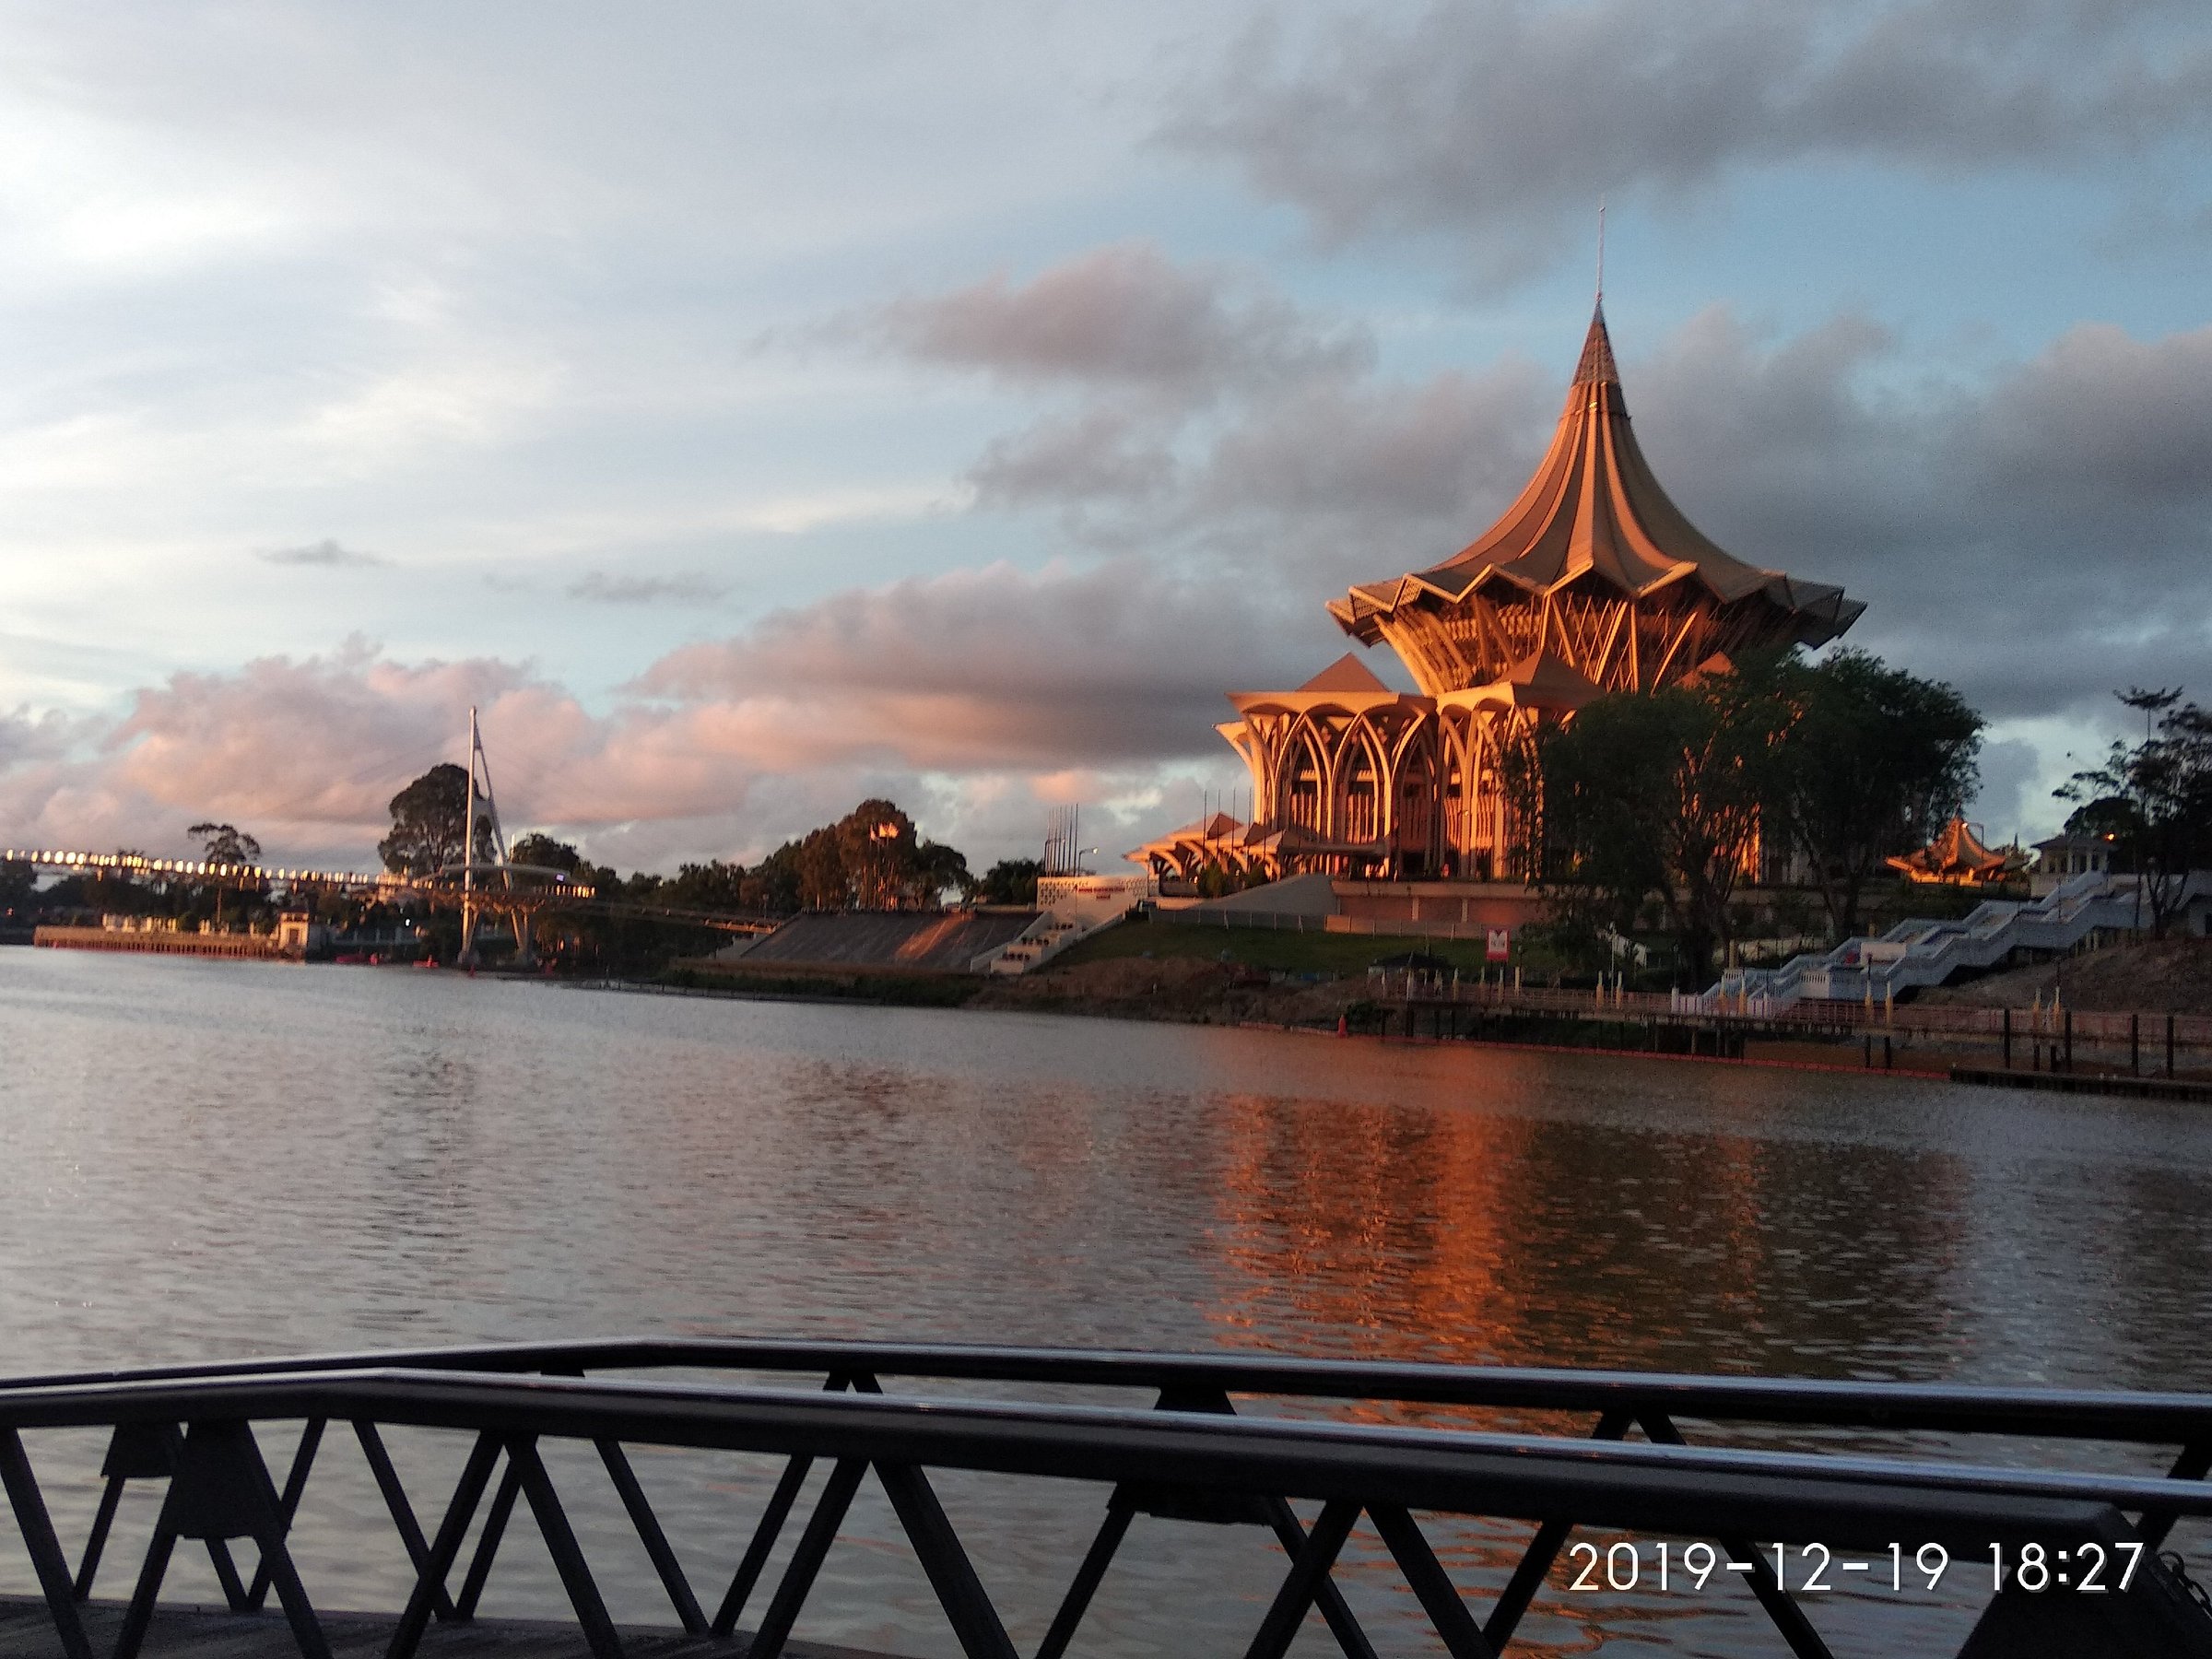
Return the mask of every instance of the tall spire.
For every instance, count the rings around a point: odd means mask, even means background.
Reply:
[[[1573,385],[1607,384],[1618,386],[1620,382],[1603,312],[1602,297],[1594,311],[1573,380]]]
[[[1606,206],[1602,196],[1598,209],[1596,254],[1595,300],[1597,305],[1602,308],[1605,254]]]

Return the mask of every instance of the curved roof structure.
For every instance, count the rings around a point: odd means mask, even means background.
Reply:
[[[1843,632],[1865,608],[1835,585],[1800,581],[1734,558],[1699,532],[1659,486],[1632,433],[1601,304],[1594,314],[1553,441],[1526,488],[1494,525],[1460,552],[1439,565],[1389,581],[1356,586],[1329,607],[1347,630],[1371,643],[1382,637],[1372,619],[1412,602],[1457,602],[1498,583],[1509,590],[1496,597],[1542,596],[1578,582],[1599,583],[1636,600],[1678,584],[1696,584],[1723,605],[1759,596],[1792,617],[1795,639],[1815,645]]]

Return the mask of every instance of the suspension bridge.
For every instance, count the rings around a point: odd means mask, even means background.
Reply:
[[[530,961],[532,921],[547,910],[696,927],[736,935],[771,932],[781,919],[661,905],[605,893],[565,868],[514,861],[500,820],[476,708],[469,711],[468,782],[460,857],[426,870],[367,871],[159,857],[135,852],[48,848],[0,848],[0,859],[66,875],[216,887],[254,892],[276,892],[291,901],[324,895],[410,906],[459,909],[463,924],[462,961],[472,962],[486,930],[512,931],[521,963]]]

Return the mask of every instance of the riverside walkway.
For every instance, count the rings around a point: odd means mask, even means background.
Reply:
[[[1376,1651],[1334,1574],[1354,1528],[1369,1528],[1445,1653],[1479,1659],[1508,1652],[1533,1601],[1586,1550],[1615,1580],[1674,1548],[1677,1573],[1698,1560],[1771,1619],[1777,1651],[1822,1659],[1823,1574],[1853,1559],[1862,1571],[1947,1573],[1976,1619],[1960,1659],[2212,1655],[2212,1619],[2173,1529],[2212,1514],[2212,1397],[1309,1360],[1236,1353],[1176,1355],[877,1343],[647,1339],[351,1355],[19,1379],[0,1385],[0,1476],[43,1598],[8,1607],[0,1651],[80,1658],[188,1653],[214,1659],[579,1652],[602,1659],[824,1654],[792,1637],[865,1482],[879,1487],[964,1655],[1017,1659],[1006,1623],[935,1492],[933,1474],[1043,1481],[1096,1520],[1088,1548],[1053,1568],[1039,1659],[1064,1659],[1133,1524],[1173,1522],[1247,1528],[1281,1552],[1280,1583],[1241,1649],[1250,1659],[1280,1659],[1310,1622],[1350,1659]],[[414,1572],[412,1591],[382,1617],[315,1607],[288,1549],[330,1429],[351,1430]],[[629,1449],[750,1453],[780,1471],[719,1595],[701,1600],[629,1464]],[[558,1441],[594,1450],[674,1620],[654,1630],[616,1625],[543,1453]],[[475,1619],[477,1602],[512,1522],[534,1523],[575,1615],[569,1627]],[[79,1443],[84,1430],[106,1430],[100,1515],[74,1551],[53,1527],[30,1452]],[[135,1481],[163,1483],[160,1507],[124,1609],[88,1602],[124,1489]],[[1439,1560],[1438,1531],[1467,1517],[1504,1518],[1528,1528],[1510,1573],[1470,1584]],[[206,1547],[230,1606],[225,1613],[178,1609],[159,1594],[178,1544]],[[428,1517],[399,1477],[385,1441],[397,1433],[443,1448],[450,1496]],[[1881,1434],[1883,1454],[1773,1449],[1782,1432]],[[1500,1431],[1500,1413],[1557,1413],[1551,1432]],[[1131,1406],[1067,1403],[1069,1389],[1137,1396]],[[1375,1420],[1418,1406],[1424,1427]],[[2064,1442],[2079,1454],[2052,1467],[2047,1448]],[[253,1546],[251,1579],[229,1552]],[[290,1451],[271,1467],[263,1439]]]
[[[1396,969],[1372,972],[1367,1027],[1380,1036],[1413,1041],[1529,1041],[1550,1045],[1742,1058],[1751,1044],[1819,1045],[1832,1052],[1837,1065],[1917,1071],[1961,1081],[2212,1100],[2212,1016],[2078,1011],[2056,1006],[2013,1008],[1802,998],[1782,1005],[1750,994],[1720,997],[1632,992],[1604,983],[1594,989],[1555,989]]]

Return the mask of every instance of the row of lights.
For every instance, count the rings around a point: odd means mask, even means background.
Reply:
[[[58,867],[138,870],[153,873],[294,882],[312,882],[361,887],[412,886],[417,884],[394,876],[276,868],[180,860],[152,859],[138,854],[31,850],[0,849],[0,860]],[[567,884],[567,877],[558,877],[579,897],[593,897],[594,888]]]
[[[0,850],[0,859],[63,867],[141,870],[156,873],[369,885],[379,884],[391,878],[351,873],[266,868],[261,866],[149,858],[139,854],[9,849]]]

